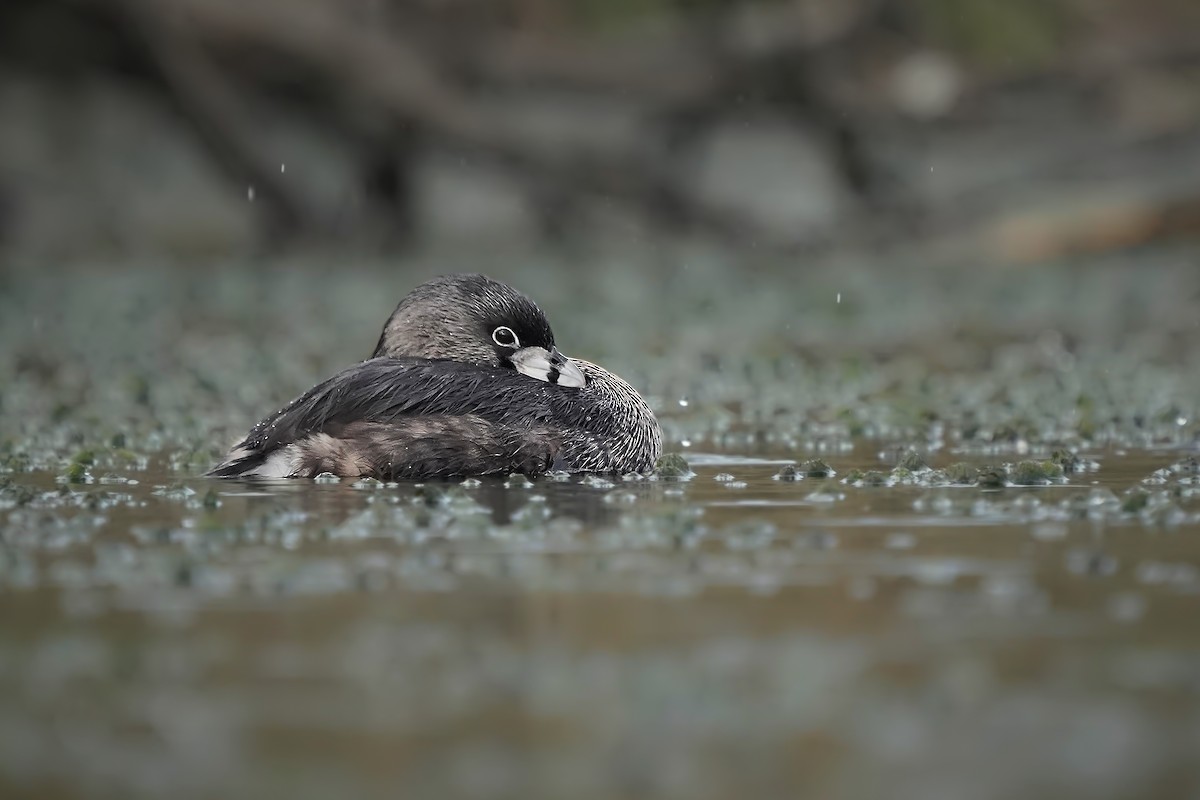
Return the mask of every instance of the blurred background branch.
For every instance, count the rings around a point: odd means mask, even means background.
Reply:
[[[339,246],[402,247],[429,240],[564,239],[617,235],[699,235],[737,246],[791,249],[922,237],[983,239],[1007,258],[1135,244],[1143,237],[1194,235],[1200,111],[1200,10],[1182,0],[1086,0],[1078,2],[776,0],[636,3],[443,0],[12,0],[0,8],[0,108],[7,123],[0,154],[0,247],[25,253],[154,250],[212,252],[319,242]],[[1120,226],[1129,235],[1088,237],[1090,218],[1144,220]],[[1032,196],[1057,214],[1028,222]],[[63,194],[76,214],[62,214]]]

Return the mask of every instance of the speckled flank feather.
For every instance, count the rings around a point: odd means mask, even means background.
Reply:
[[[554,441],[540,435],[541,431],[523,431],[492,423],[473,415],[460,416],[416,417],[392,423],[355,422],[340,429],[336,436],[324,432],[309,435],[280,450],[277,456],[264,462],[257,475],[263,477],[313,477],[326,472],[348,477],[368,476],[388,480],[516,473],[536,474],[546,471],[553,462],[557,449]]]

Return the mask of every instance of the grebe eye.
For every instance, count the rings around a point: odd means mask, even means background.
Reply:
[[[499,326],[493,331],[492,336],[493,341],[498,345],[502,347],[516,348],[520,346],[518,338],[511,328],[504,326]]]

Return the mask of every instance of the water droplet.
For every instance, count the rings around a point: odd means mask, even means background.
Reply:
[[[281,162],[280,168],[280,172],[283,173],[286,171],[286,164],[282,163]]]
[[[839,304],[841,303],[842,294],[839,291],[836,296],[836,303]]]
[[[680,407],[688,407],[689,402],[685,396],[679,399],[678,403]]]
[[[253,185],[249,185],[247,189],[247,199],[252,203],[255,199],[255,190]]]

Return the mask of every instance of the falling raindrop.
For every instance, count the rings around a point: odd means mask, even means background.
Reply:
[[[253,185],[249,185],[247,189],[247,199],[252,203],[255,199],[255,190]]]

